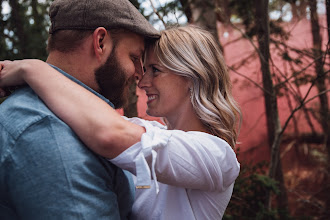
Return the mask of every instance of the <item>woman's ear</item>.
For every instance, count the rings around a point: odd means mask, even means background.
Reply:
[[[102,62],[103,59],[108,57],[113,47],[113,43],[109,33],[105,28],[101,27],[98,27],[93,33],[93,46],[95,55],[98,60],[98,61]]]

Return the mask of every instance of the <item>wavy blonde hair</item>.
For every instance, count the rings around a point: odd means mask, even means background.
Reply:
[[[196,113],[204,125],[207,126],[212,134],[226,140],[233,149],[236,143],[241,120],[241,113],[239,108],[233,97],[231,92],[232,86],[225,62],[218,44],[210,33],[195,26],[186,26],[184,27],[175,27],[162,31],[160,39],[154,44],[154,50],[162,65],[171,70],[176,74],[185,77],[192,82],[193,86],[191,89],[191,102]]]

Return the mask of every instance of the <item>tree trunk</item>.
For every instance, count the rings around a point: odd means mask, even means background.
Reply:
[[[292,15],[293,20],[299,21],[301,19],[306,18],[306,11],[308,4],[307,0],[300,0],[299,3],[299,5],[295,4],[298,2],[296,1],[292,1],[290,2]]]
[[[270,55],[269,48],[269,41],[270,43],[269,33],[268,1],[260,0],[256,0],[256,20],[257,38],[259,46],[259,56],[261,64],[262,77],[263,81],[263,86],[265,90],[264,94],[266,114],[267,119],[268,142],[271,149],[271,158],[269,172],[269,176],[274,179],[278,181],[280,190],[281,191],[277,198],[279,208],[286,211],[288,203],[286,194],[286,190],[284,184],[280,158],[281,127],[278,114],[277,99],[275,91],[272,80],[269,64]],[[270,209],[271,205],[271,197],[270,192],[266,197],[266,204]]]
[[[302,19],[306,18],[307,14],[307,9],[306,11],[308,4],[308,0],[300,0],[300,3],[298,9],[299,7],[299,13],[300,19]]]
[[[5,40],[6,39],[4,31],[5,29],[5,24],[4,20],[3,15],[4,14],[0,13],[0,49],[1,47],[0,54],[0,60],[9,59],[6,56],[6,52],[7,48]],[[2,12],[2,4],[3,0],[0,0],[0,12]]]
[[[46,60],[47,57],[46,42],[48,35],[48,34],[43,23],[44,21],[43,13],[46,13],[43,11],[37,9],[41,9],[41,6],[39,2],[38,4],[38,0],[31,0],[31,4],[30,5],[32,9],[32,15],[34,22],[31,28],[30,35],[31,36],[29,46],[28,44],[29,52],[29,56],[33,58],[37,57]]]
[[[326,74],[324,71],[323,66],[323,62],[324,56],[322,49],[322,38],[320,33],[320,29],[318,17],[317,12],[316,0],[309,0],[311,17],[311,23],[313,43],[313,54],[315,61],[315,68],[317,79],[316,86],[318,90],[320,93],[325,91],[326,89]],[[326,93],[319,95],[320,103],[320,119],[322,127],[325,133],[326,134],[330,134],[327,132],[329,127],[328,118],[329,111],[328,108],[328,102],[327,93]]]
[[[229,26],[230,22],[231,14],[231,10],[229,6],[229,0],[215,0],[216,12],[217,20],[224,24],[225,26]]]
[[[292,2],[290,3],[291,7],[292,19],[295,20],[299,20],[298,9],[295,2]]]
[[[20,58],[24,58],[27,52],[26,47],[29,43],[26,35],[25,32],[24,22],[25,14],[23,11],[24,10],[18,1],[19,0],[9,0],[9,4],[12,10],[11,13],[11,20],[14,34],[17,36],[17,45],[12,45],[14,46],[12,47],[16,46],[18,51],[21,56]],[[16,42],[12,42],[14,43],[16,44]]]
[[[180,4],[181,3],[188,20],[189,23],[198,26],[211,32],[218,44],[221,50],[223,51],[223,49],[219,39],[219,37],[217,29],[217,22],[216,5],[216,1],[220,1],[218,0],[180,0]]]
[[[32,15],[34,22],[35,27],[39,28],[39,30],[43,30],[42,29],[43,16],[39,14],[38,9],[38,0],[31,0]]]
[[[213,0],[193,0],[191,4],[191,9],[192,13],[193,23],[198,26],[206,29],[212,33],[216,38],[217,36],[216,22],[215,5]]]
[[[136,94],[136,83],[135,78],[131,77],[131,79],[129,87],[128,102],[127,106],[125,106],[123,110],[124,110],[124,115],[128,117],[137,117],[138,115],[137,108],[137,104],[138,98]]]
[[[192,12],[190,7],[189,0],[180,0],[181,6],[182,4],[183,11],[185,14],[187,18],[188,23],[192,23],[193,21]]]
[[[327,26],[328,28],[327,27],[328,33],[328,42],[330,42],[330,0],[326,0],[326,8],[327,22]]]
[[[313,46],[313,54],[315,61],[315,70],[317,79],[316,84],[319,93],[320,93],[326,90],[326,74],[323,68],[323,58],[324,60],[322,49],[322,38],[320,33],[320,29],[317,11],[317,0],[309,0],[311,26],[312,30]],[[329,105],[328,100],[327,93],[319,95],[320,105],[320,116],[319,118],[325,135],[324,142],[326,146],[328,155],[328,181],[330,181],[330,177],[329,173],[330,167],[330,154],[329,125]],[[325,193],[328,194],[326,204],[324,211],[324,216],[330,216],[330,190],[329,188],[330,182],[328,182],[328,188],[325,189]]]

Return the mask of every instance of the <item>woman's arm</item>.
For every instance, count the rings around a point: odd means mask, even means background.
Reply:
[[[55,114],[71,127],[84,143],[96,153],[108,158],[113,158],[117,156],[132,145],[140,141],[142,134],[146,131],[143,127],[129,122],[121,117],[118,113],[102,100],[90,92],[69,79],[44,62],[39,60],[23,60],[21,61],[8,61],[0,62],[0,87],[19,85],[26,83],[31,87]]]
[[[191,189],[222,192],[232,185],[239,174],[240,166],[237,160],[235,153],[228,143],[218,137],[202,132],[186,132],[179,130],[165,130],[151,124],[152,122],[134,118],[129,120],[135,123],[145,127],[146,131],[140,142],[132,146],[129,150],[124,152],[117,157],[111,160],[111,162],[121,168],[129,171],[137,176],[136,183],[139,186],[148,185],[148,177],[145,175],[149,169],[151,172],[149,181],[153,179],[165,184]]]

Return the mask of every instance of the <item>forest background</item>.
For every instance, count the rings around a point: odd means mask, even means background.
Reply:
[[[192,24],[205,28],[213,33],[222,49],[232,78],[234,95],[242,109],[243,119],[239,141],[236,150],[241,166],[241,173],[235,184],[233,196],[223,219],[330,219],[330,181],[329,98],[329,69],[330,64],[329,45],[330,0],[171,0],[130,0],[158,30],[174,25]],[[0,0],[0,60],[9,59],[38,58],[46,61],[47,53],[46,48],[49,24],[48,9],[52,0]],[[137,116],[148,119],[161,120],[145,115],[146,98],[143,92],[132,81],[129,106],[118,112],[130,117]]]

